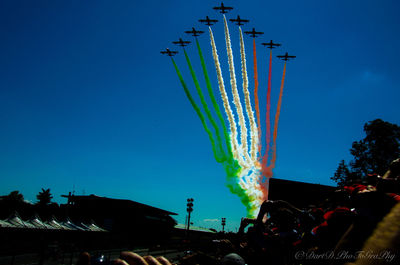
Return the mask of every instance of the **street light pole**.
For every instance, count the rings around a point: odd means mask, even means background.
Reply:
[[[193,198],[189,198],[188,200],[187,198],[187,207],[188,217],[187,228],[187,232],[189,232],[190,226],[190,221],[191,213],[193,210],[193,203],[194,199]]]

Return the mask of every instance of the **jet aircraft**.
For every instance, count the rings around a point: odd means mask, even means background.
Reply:
[[[173,44],[180,45],[178,46],[184,47],[191,43],[190,41],[183,41],[182,38],[179,38],[179,41],[174,41]]]
[[[243,24],[249,22],[249,20],[245,19],[241,19],[239,15],[238,15],[236,19],[228,19],[232,22],[235,22],[237,26],[238,24],[238,26],[245,25]]]
[[[178,53],[177,51],[172,51],[168,49],[170,48],[166,48],[166,50],[165,51],[161,51],[162,54],[165,54],[171,57]]]
[[[224,14],[227,13],[233,9],[233,7],[229,7],[224,5],[222,1],[221,4],[222,5],[215,7],[212,8],[215,10],[220,10],[220,13]],[[226,11],[227,10],[229,11]]]
[[[287,60],[292,59],[296,58],[296,56],[288,55],[287,51],[285,55],[278,55],[277,57],[285,61],[289,61]]]
[[[246,31],[245,33],[249,35],[254,38],[257,37],[259,36],[257,35],[261,35],[265,33],[263,32],[259,32],[255,31],[255,28],[253,28],[252,31]]]
[[[272,39],[270,42],[266,43],[261,43],[262,45],[267,46],[267,48],[273,49],[273,48],[281,46],[281,44],[275,43],[274,43]]]
[[[215,19],[210,19],[207,15],[205,19],[200,19],[199,22],[204,23],[209,26],[210,26],[216,23],[217,22],[219,21]]]
[[[201,36],[199,35],[205,32],[203,31],[198,31],[194,29],[196,28],[192,27],[192,31],[185,31],[185,33],[192,34],[192,36],[196,36],[194,37]]]

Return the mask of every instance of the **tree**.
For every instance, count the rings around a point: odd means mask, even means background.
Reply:
[[[13,191],[8,194],[9,195],[1,196],[0,197],[0,217],[1,219],[9,217],[12,214],[16,212],[21,212],[29,208],[30,204],[26,202],[25,203],[24,196],[18,191]]]
[[[383,175],[392,161],[400,156],[400,128],[398,125],[387,122],[380,119],[376,119],[365,124],[364,129],[366,136],[363,140],[353,142],[350,152],[353,157],[349,164],[350,168],[349,169],[343,160],[340,163],[334,175],[331,179],[337,182],[339,186],[358,181],[367,181],[369,176],[374,174]]]
[[[36,196],[38,200],[37,204],[40,205],[49,205],[53,197],[50,192],[50,189],[43,189],[42,187],[42,191],[37,194],[39,195]]]
[[[400,127],[394,124],[377,119],[364,125],[364,131],[366,132],[366,136],[363,140],[353,143],[352,149],[350,151],[354,158],[351,165],[354,172],[356,172],[362,176],[375,173],[382,175],[385,173],[390,163],[400,155]]]
[[[344,160],[342,160],[339,164],[339,165],[333,177],[331,177],[332,180],[336,182],[339,187],[343,187],[345,185],[350,172],[350,171]]]
[[[20,193],[18,192],[20,191],[11,191],[9,195],[5,196],[3,196],[3,200],[7,201],[8,202],[19,203],[24,202],[24,196]]]

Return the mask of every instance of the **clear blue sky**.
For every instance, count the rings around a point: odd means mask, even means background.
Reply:
[[[193,221],[195,225],[220,228],[219,218],[227,217],[228,229],[236,229],[245,211],[238,198],[225,187],[224,169],[214,160],[208,138],[184,94],[169,58],[162,56],[159,50],[174,46],[170,43],[180,37],[188,39],[183,32],[194,26],[207,31],[197,20],[208,15],[221,21],[221,16],[211,8],[221,2],[215,1],[31,1],[3,0],[0,6],[0,195],[17,189],[33,202],[41,188],[50,188],[56,200],[61,203],[66,202],[59,196],[75,189],[77,194],[88,194],[133,200],[179,213],[178,222],[184,222],[187,197],[194,197]],[[298,58],[288,64],[278,136],[278,156],[274,176],[279,178],[332,185],[330,179],[341,159],[349,160],[351,143],[363,137],[363,123],[379,118],[399,125],[400,45],[400,3],[394,0],[373,1],[367,0],[249,1],[227,0],[224,4],[235,6],[228,19],[239,15],[252,21],[242,29],[248,30],[253,27],[266,33],[258,40],[258,53],[261,99],[265,107],[267,52],[259,44],[270,39],[283,43],[278,53],[290,52]],[[214,89],[217,90],[217,81],[212,63],[208,35],[199,38],[206,57]],[[274,59],[273,70],[274,103],[277,96],[283,64]],[[222,22],[213,27],[220,56],[225,58]],[[193,92],[195,92],[181,52],[175,58]],[[231,28],[235,59],[239,58],[237,27]],[[251,39],[246,37],[248,67],[252,68]],[[196,47],[192,46],[187,49],[198,70]]]

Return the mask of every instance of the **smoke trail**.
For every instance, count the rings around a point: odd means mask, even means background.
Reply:
[[[226,160],[226,155],[224,154],[224,150],[222,146],[222,142],[218,126],[215,121],[210,111],[199,83],[196,76],[195,72],[193,68],[186,50],[184,50],[185,57],[188,65],[198,94],[203,107],[207,116],[215,130],[219,152],[217,152],[218,156],[217,162],[222,162]],[[213,145],[213,149],[217,148]]]
[[[231,134],[232,147],[232,151],[236,159],[237,159],[241,166],[244,165],[244,161],[242,157],[237,155],[239,146],[237,139],[237,134],[238,136],[234,115],[230,106],[228,96],[226,92],[224,82],[220,65],[219,58],[216,47],[213,34],[210,26],[209,28],[210,38],[212,49],[213,57],[217,75],[220,93],[222,98],[225,111],[229,122]]]
[[[232,92],[234,100],[234,104],[237,110],[239,120],[239,124],[241,131],[241,146],[240,146],[242,150],[239,149],[239,152],[245,157],[245,161],[248,163],[250,160],[248,153],[247,134],[247,130],[242,107],[239,94],[237,88],[234,64],[232,51],[229,31],[225,15],[224,16],[224,21],[225,35],[227,52],[229,65],[231,84]]]
[[[204,59],[203,54],[198,40],[196,37],[196,43],[202,67],[208,91],[208,93],[215,111],[220,122],[222,126],[224,136],[229,158],[227,159],[233,159],[232,148],[230,143],[230,139],[225,122],[222,115],[221,111],[217,102],[212,88],[207,69]],[[216,130],[217,136],[218,134]]]
[[[239,198],[242,203],[246,208],[247,213],[248,217],[254,217],[254,211],[256,210],[254,206],[252,206],[252,199],[246,192],[246,188],[242,185],[238,183],[238,176],[242,170],[236,160],[234,160],[233,163],[224,163],[224,168],[227,174],[226,178],[227,182],[226,186],[228,187],[231,193],[238,195]]]
[[[248,89],[248,85],[247,70],[246,64],[245,49],[241,27],[239,27],[240,43],[241,56],[242,68],[243,90],[243,91],[245,98],[245,104],[248,120],[249,118],[250,132],[251,145],[250,152],[252,161],[257,161],[257,157],[258,135],[257,126],[256,124],[253,110],[251,104],[250,97],[250,93]]]
[[[262,161],[263,167],[266,167],[267,165],[269,153],[271,136],[270,119],[271,96],[271,86],[272,66],[272,48],[270,51],[269,65],[268,82],[267,98],[266,113],[266,149]],[[272,172],[271,172],[267,174],[269,175],[268,176],[272,176]],[[265,173],[264,175],[267,176]]]
[[[276,155],[276,142],[278,127],[280,112],[282,100],[283,90],[285,77],[286,69],[286,61],[284,65],[282,80],[281,83],[280,91],[275,119],[273,137],[273,144],[272,151],[273,153],[271,161],[270,166],[269,166],[271,170],[275,167]]]
[[[257,122],[258,132],[258,152],[261,157],[262,143],[261,137],[262,133],[261,129],[260,110],[259,106],[258,89],[258,84],[259,86],[258,80],[257,61],[256,49],[256,45],[255,38],[253,38],[253,50],[254,70],[254,85],[255,83],[254,93],[255,105]]]
[[[215,147],[215,143],[212,132],[209,129],[205,120],[205,118],[200,109],[195,102],[187,87],[187,86],[180,72],[178,67],[172,57],[171,58],[171,59],[176,71],[182,86],[184,89],[186,95],[201,121],[202,124],[209,137],[212,147],[215,159],[218,161],[219,159]]]
[[[231,110],[227,94],[225,88],[218,56],[213,34],[211,28],[209,28],[210,38],[212,49],[214,61],[218,78],[219,88],[223,102],[230,126],[231,134],[231,138],[234,156],[235,160],[224,162],[224,168],[226,172],[227,186],[232,193],[238,195],[242,203],[246,208],[248,217],[254,217],[257,209],[259,209],[259,205],[254,203],[254,196],[249,196],[248,192],[245,185],[243,185],[242,177],[249,171],[242,168],[246,166],[242,156],[238,150],[239,146],[237,139],[236,123],[234,117],[232,110]]]
[[[245,103],[247,116],[249,120],[250,128],[250,132],[251,146],[250,150],[251,158],[252,159],[247,167],[243,168],[241,172],[239,172],[239,185],[244,189],[246,193],[249,198],[249,205],[246,206],[248,211],[249,216],[255,217],[265,196],[263,190],[262,183],[260,182],[261,174],[261,168],[257,158],[257,148],[259,144],[259,140],[258,131],[250,99],[250,95],[248,87],[248,82],[247,73],[245,52],[245,48],[243,38],[243,34],[241,29],[239,26],[240,44],[241,59],[242,71],[243,87],[243,91],[245,98]]]
[[[262,133],[261,128],[261,123],[259,103],[258,92],[258,88],[259,84],[258,81],[257,60],[256,45],[255,38],[253,38],[253,49],[254,71],[254,85],[255,83],[254,93],[256,113],[257,120],[258,134],[258,153],[261,158],[262,146],[262,141],[261,137]],[[265,200],[269,199],[268,198],[269,178],[262,179],[263,177],[260,173],[257,180],[256,181],[258,185],[256,188],[263,194],[258,197],[258,201],[259,205]],[[267,162],[266,160],[264,164],[263,162],[260,169],[259,163],[257,169],[261,171],[262,173],[262,170]]]

